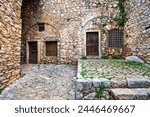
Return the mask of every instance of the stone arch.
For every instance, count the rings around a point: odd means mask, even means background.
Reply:
[[[103,24],[106,24],[108,20],[108,17],[106,16],[98,16],[94,17],[92,19],[88,19],[84,25],[83,23],[81,27],[84,29],[86,29],[90,28],[90,25],[94,25],[99,26]]]

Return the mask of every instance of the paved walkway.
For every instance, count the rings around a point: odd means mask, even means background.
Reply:
[[[0,99],[10,99],[14,100],[17,99],[24,100],[22,99],[33,100],[37,99],[44,100],[60,100],[64,99],[67,100],[71,100],[75,99],[75,80],[77,79],[73,78],[76,76],[76,66],[70,65],[33,65],[25,66],[26,65],[22,66],[22,78],[21,78],[11,85],[5,89],[0,97]]]

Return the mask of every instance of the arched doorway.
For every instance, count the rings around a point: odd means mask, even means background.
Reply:
[[[26,61],[27,57],[26,59],[27,54],[26,56],[27,52],[27,40],[31,38],[32,38],[32,31],[30,31],[32,27],[33,32],[35,29],[36,31],[37,26],[37,22],[40,21],[41,12],[40,11],[40,0],[23,0],[22,3],[21,11],[22,27],[21,43],[21,63],[26,63],[27,59]],[[34,49],[37,51],[37,48]],[[34,43],[33,45],[35,45]],[[35,58],[37,58],[36,56]]]

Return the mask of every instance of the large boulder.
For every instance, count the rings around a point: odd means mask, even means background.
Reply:
[[[133,55],[131,56],[126,57],[126,61],[131,61],[143,63],[145,62],[138,57]]]

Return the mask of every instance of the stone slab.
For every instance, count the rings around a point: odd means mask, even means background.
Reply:
[[[122,88],[119,88],[115,89],[111,89],[110,91],[113,97],[117,100],[134,100],[135,98],[134,92],[130,89],[124,88],[126,89]]]
[[[101,83],[105,83],[104,84],[106,88],[110,88],[111,87],[111,83],[110,80],[109,80],[105,78],[100,78]]]
[[[150,88],[137,88],[131,89],[127,88],[123,89],[125,88],[115,88],[117,89],[112,89],[110,90],[113,97],[118,100],[127,100],[125,99],[130,100],[134,100],[132,99],[139,100],[146,100],[150,99]]]
[[[92,80],[90,79],[77,79],[76,84],[76,90],[80,91],[90,89],[92,88]]]
[[[145,89],[141,88],[142,89],[139,88],[137,89],[133,89],[133,91],[137,100],[147,100],[148,98],[148,89],[143,88]]]
[[[103,78],[98,79],[100,78],[94,78],[93,80],[92,78],[93,84],[93,86],[96,88],[98,88],[101,83],[105,83],[104,84],[106,88],[110,88],[111,87],[111,83],[110,80]]]
[[[149,79],[141,78],[129,78],[127,79],[128,87],[129,88],[146,88],[150,87],[150,80]]]
[[[127,80],[122,78],[116,78],[111,80],[112,88],[123,88],[127,87]]]

